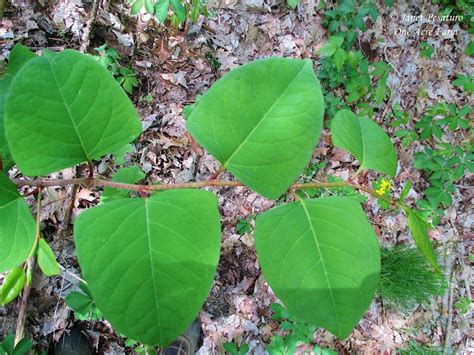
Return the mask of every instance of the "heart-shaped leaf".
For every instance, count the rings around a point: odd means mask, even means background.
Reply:
[[[10,90],[10,86],[13,79],[16,74],[26,62],[36,57],[37,56],[26,47],[20,44],[16,44],[13,48],[10,54],[7,70],[0,82],[0,157],[3,163],[3,169],[8,170],[13,164],[4,131],[4,122],[5,104],[6,98]]]
[[[228,170],[242,182],[264,196],[273,199],[280,197],[296,179],[309,161],[321,130],[324,111],[324,104],[320,86],[314,74],[311,61],[279,58],[271,58],[247,64],[230,72],[217,81],[197,103],[191,112],[187,121],[187,128],[194,138],[223,164],[223,168]]]
[[[79,215],[74,228],[78,259],[83,273],[98,307],[114,328],[129,337],[149,345],[166,345],[185,330],[197,315],[211,287],[219,257],[220,245],[220,230],[217,200],[212,193],[200,190],[174,190],[160,193],[150,198],[121,199],[99,205]]]
[[[14,77],[6,103],[5,132],[12,156],[20,170],[27,175],[45,175],[82,162],[98,158],[125,145],[137,137],[141,131],[141,124],[130,101],[119,85],[103,66],[88,56],[72,50],[67,50],[56,54],[48,52],[27,62]]]
[[[340,338],[347,337],[368,308],[378,284],[380,269],[380,252],[377,238],[360,205],[354,199],[345,197],[330,197],[308,200],[302,200],[275,208],[257,217],[255,229],[255,239],[258,258],[265,277],[274,291],[293,315],[307,322],[323,327]]]
[[[19,265],[26,260],[32,250],[35,241],[36,229],[36,225],[34,220],[28,207],[18,192],[15,185],[11,183],[7,176],[0,172],[0,267],[0,272],[3,272]]]
[[[331,124],[331,133],[334,146],[347,150],[359,160],[361,169],[371,169],[388,175],[394,177],[396,172],[397,164],[397,159],[395,149],[390,139],[380,126],[371,120],[364,117],[358,117],[352,112],[348,110],[341,110],[335,116]]]

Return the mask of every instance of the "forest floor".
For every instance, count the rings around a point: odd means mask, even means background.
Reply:
[[[87,46],[89,52],[104,44],[118,52],[121,65],[135,70],[139,85],[130,95],[141,118],[144,132],[132,152],[126,156],[125,165],[138,164],[146,174],[146,184],[197,181],[207,179],[219,169],[219,163],[201,148],[190,146],[182,111],[225,73],[238,66],[262,57],[279,56],[312,59],[316,70],[321,66],[318,51],[328,38],[328,31],[323,27],[324,9],[314,0],[302,1],[296,10],[290,10],[278,0],[223,0],[218,4],[209,4],[214,13],[180,29],[165,28],[145,13],[130,17],[129,6],[122,1],[101,1],[90,35],[84,36],[84,27],[90,17],[91,4],[77,0],[42,1],[12,0],[6,7],[0,30],[0,58],[6,61],[13,44],[22,43],[38,53],[47,48],[58,50]],[[410,119],[403,127],[415,132],[414,124],[422,118],[428,107],[442,102],[472,106],[473,97],[451,83],[458,73],[474,75],[474,58],[465,54],[471,35],[457,23],[419,19],[404,21],[402,15],[439,14],[439,7],[424,1],[416,4],[400,3],[388,8],[377,4],[379,16],[375,21],[366,18],[367,30],[358,34],[355,46],[360,48],[371,62],[384,61],[393,67],[387,82],[392,94],[370,117],[381,125],[397,146],[399,165],[394,184],[394,194],[398,194],[407,180],[414,182],[409,194],[409,202],[421,198],[428,184],[426,174],[414,168],[414,154],[425,146],[417,139],[405,148],[394,134],[392,106],[397,102]],[[392,352],[398,349],[429,347],[443,352],[474,353],[472,295],[474,234],[472,230],[472,174],[467,173],[456,182],[452,205],[446,208],[439,224],[430,234],[449,283],[443,296],[435,297],[431,303],[402,310],[384,305],[377,297],[350,337],[341,341],[320,328],[315,332],[312,344],[342,352]],[[254,216],[275,204],[244,187],[213,189],[219,199],[223,230],[221,257],[212,289],[200,315],[202,327],[199,354],[222,354],[224,343],[249,344],[251,353],[263,354],[271,337],[280,332],[279,323],[273,319],[270,305],[277,300],[260,272],[255,253],[252,231]],[[74,315],[63,299],[73,290],[77,289],[80,272],[75,255],[71,225],[64,224],[73,188],[48,188],[42,212],[43,231],[64,270],[60,276],[48,278],[37,272],[29,302],[26,332],[39,349],[45,349],[75,322]],[[363,204],[383,246],[412,244],[405,216],[382,210],[372,198]],[[329,132],[326,128],[313,156],[312,164],[322,166],[312,178],[321,179],[330,174],[346,179],[357,171],[357,163],[351,155],[331,146]],[[133,351],[106,321],[82,321],[99,353],[129,353]],[[99,202],[100,190],[80,187],[73,202],[72,221],[82,210]],[[0,335],[15,328],[19,307],[18,301],[0,309]],[[108,156],[95,163],[96,173],[108,178],[117,169],[113,159]],[[449,144],[458,145],[471,139],[464,130],[445,133]],[[421,37],[413,33],[428,26],[445,30],[445,34]],[[435,49],[432,58],[421,57],[419,44],[425,40]],[[62,177],[86,175],[87,166],[62,171]],[[369,185],[378,178],[374,172],[358,175],[359,184]],[[466,298],[468,306],[466,313],[454,306]],[[297,350],[303,354],[310,346],[302,344]],[[19,174],[15,168],[9,173],[13,177]],[[225,171],[222,178],[233,178]]]

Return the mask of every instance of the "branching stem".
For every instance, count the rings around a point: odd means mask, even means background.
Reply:
[[[148,185],[144,185],[130,184],[115,182],[98,178],[78,178],[74,179],[59,179],[11,180],[18,186],[32,186],[39,187],[58,186],[79,185],[103,187],[109,187],[130,190],[140,192],[146,192],[167,190],[174,189],[199,188],[210,187],[231,187],[244,186],[241,182],[235,181],[213,180],[170,184]],[[296,183],[290,186],[289,190],[293,191],[297,189],[318,188],[331,188],[350,187],[367,193],[374,197],[389,203],[392,206],[402,207],[401,203],[386,196],[381,195],[369,188],[347,181],[339,182],[320,182]]]

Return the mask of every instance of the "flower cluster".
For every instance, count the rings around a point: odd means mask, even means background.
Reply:
[[[391,182],[389,180],[383,179],[382,179],[379,186],[375,191],[376,193],[380,195],[384,195],[389,192],[390,192],[393,186]]]

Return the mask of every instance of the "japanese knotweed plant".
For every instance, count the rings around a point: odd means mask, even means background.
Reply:
[[[350,197],[338,196],[305,199],[302,193],[292,193],[303,189],[350,187],[358,189],[388,203],[396,210],[403,210],[408,218],[408,226],[417,245],[435,269],[440,270],[427,234],[430,225],[415,211],[403,203],[381,195],[369,188],[344,181],[295,183],[309,162],[321,132],[324,109],[322,92],[310,60],[268,58],[244,65],[223,76],[188,110],[187,127],[190,134],[222,164],[219,171],[227,170],[235,177],[235,181],[212,180],[169,185],[136,185],[144,176],[138,168],[128,168],[112,181],[95,176],[73,179],[10,179],[6,171],[14,164],[25,177],[45,176],[80,163],[92,161],[112,152],[121,151],[141,134],[140,121],[127,96],[106,69],[90,57],[70,49],[57,53],[46,51],[38,57],[23,46],[16,46],[11,54],[8,69],[1,83],[0,148],[4,170],[0,175],[0,272],[10,271],[0,293],[1,304],[10,301],[29,285],[35,258],[43,271],[50,275],[60,272],[53,253],[40,234],[41,188],[48,186],[83,185],[106,188],[100,204],[81,213],[73,224],[76,250],[83,277],[100,312],[122,334],[149,345],[166,345],[184,330],[198,314],[211,287],[219,258],[221,230],[217,199],[212,192],[196,188],[244,185],[269,199],[277,199],[289,191],[295,202],[282,204],[256,217],[254,234],[257,255],[266,280],[291,314],[305,322],[324,328],[340,338],[347,337],[366,311],[378,286],[380,274],[380,252],[377,237],[359,202]],[[397,164],[395,150],[389,138],[378,125],[347,110],[341,110],[334,117],[331,130],[334,145],[352,153],[360,163],[360,169],[370,169],[394,177]],[[16,186],[38,187],[38,215],[35,221]],[[126,190],[140,192],[140,197],[131,198]]]

